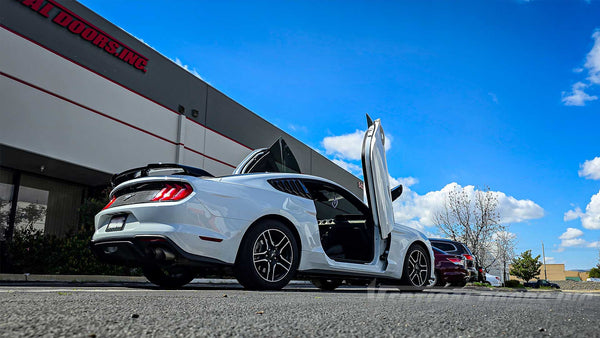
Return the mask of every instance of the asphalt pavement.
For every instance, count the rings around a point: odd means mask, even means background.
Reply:
[[[145,283],[96,284],[48,283],[5,283],[0,286],[0,336],[8,337],[39,336],[121,337],[156,336],[358,336],[439,336],[447,337],[494,336],[567,336],[598,337],[600,324],[600,294],[553,292],[505,292],[459,289],[435,289],[418,293],[400,292],[394,288],[358,288],[344,287],[332,292],[321,292],[309,286],[293,285],[277,292],[246,291],[236,284],[195,284],[180,290],[161,290]]]

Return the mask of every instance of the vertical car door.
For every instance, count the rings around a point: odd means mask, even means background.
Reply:
[[[386,239],[391,232],[394,224],[394,217],[389,182],[389,178],[385,150],[385,136],[379,119],[373,122],[368,116],[369,127],[365,134],[362,150],[362,161],[366,195],[373,219],[375,225],[379,227],[382,239]]]
[[[242,174],[256,172],[271,172],[294,173],[300,173],[300,169],[297,161],[291,150],[285,141],[281,138],[278,138],[270,148],[263,148],[257,149],[250,153],[237,167],[232,174]]]

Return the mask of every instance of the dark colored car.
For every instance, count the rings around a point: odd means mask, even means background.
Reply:
[[[530,282],[524,283],[524,286],[533,288],[548,287],[553,288],[560,289],[560,286],[558,284],[549,282],[547,280],[541,279],[534,282]]]
[[[435,262],[435,277],[434,286],[444,286],[449,283],[454,286],[464,286],[468,277],[468,273],[464,266],[465,261],[461,255],[452,255],[434,247],[433,247]]]
[[[430,240],[432,247],[437,248],[449,254],[462,256],[466,262],[465,267],[468,272],[468,282],[474,282],[478,280],[479,274],[476,267],[475,258],[467,246],[462,243],[455,241],[447,239],[430,238]]]

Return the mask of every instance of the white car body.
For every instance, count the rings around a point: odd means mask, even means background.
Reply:
[[[433,276],[434,256],[429,241],[421,232],[394,222],[384,145],[385,139],[379,120],[371,123],[366,133],[363,149],[363,164],[369,207],[358,198],[334,182],[318,177],[294,173],[243,173],[259,149],[248,156],[230,177],[196,177],[188,175],[147,176],[125,181],[114,188],[110,196],[118,202],[95,215],[96,230],[92,239],[92,246],[101,258],[120,264],[141,264],[140,257],[133,257],[127,262],[123,260],[129,256],[142,255],[143,248],[136,248],[140,240],[148,242],[165,240],[175,255],[189,262],[203,266],[235,269],[241,245],[249,229],[260,220],[274,219],[288,226],[297,238],[299,250],[298,275],[349,278],[377,278],[399,282],[402,278],[408,249],[415,243],[425,250],[429,266],[425,286]],[[320,191],[321,186],[331,190],[334,199],[320,202],[320,211],[327,202],[337,211],[338,202],[362,203],[367,218],[364,222],[342,217],[344,224],[358,222],[368,233],[372,231],[372,259],[359,262],[335,257],[325,251],[322,241],[323,231],[319,228],[338,221],[320,218],[316,200],[309,195],[309,191]],[[145,201],[129,204],[126,199],[136,200],[136,186],[166,184],[183,186],[188,183],[194,191],[179,201]],[[122,226],[107,228],[111,220],[120,222],[123,215]],[[351,255],[350,249],[340,255]],[[173,259],[168,251],[166,259]],[[327,250],[335,251],[334,247]]]
[[[485,275],[486,281],[490,283],[491,286],[499,287],[502,286],[502,282],[500,278],[500,277],[487,273]]]

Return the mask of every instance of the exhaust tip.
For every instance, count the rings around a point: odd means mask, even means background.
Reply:
[[[171,261],[175,259],[175,255],[170,251],[166,249],[158,247],[154,249],[154,257],[156,260],[165,261]]]

